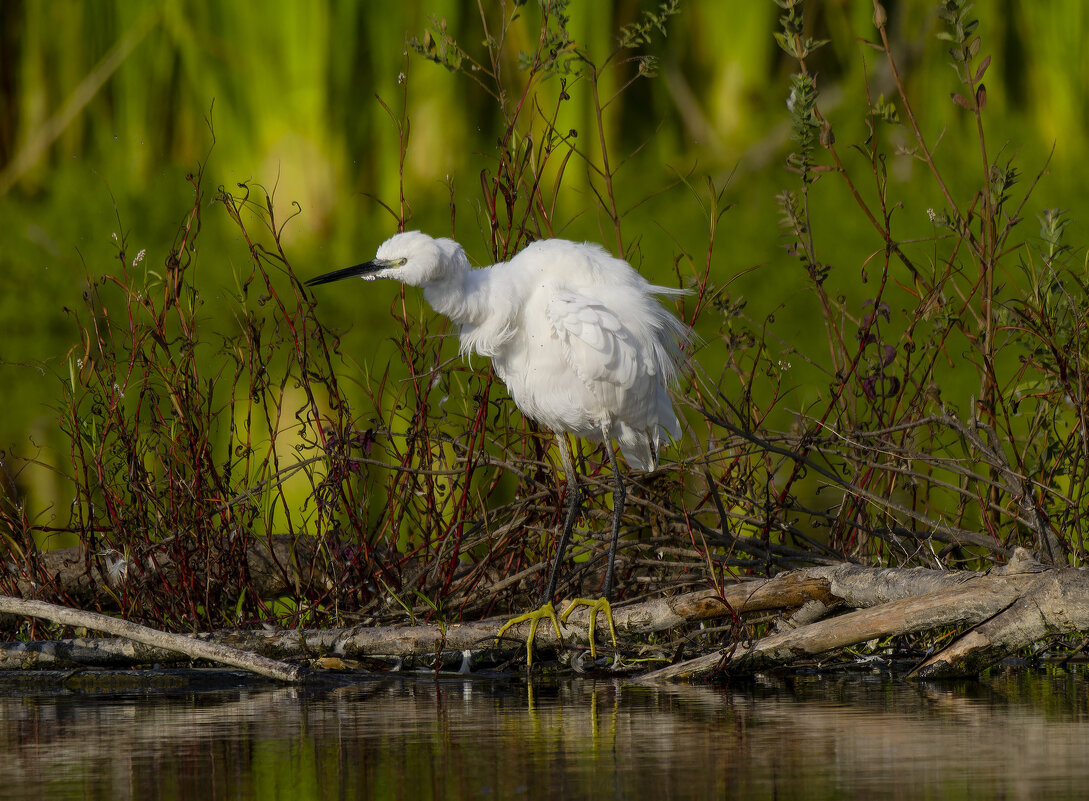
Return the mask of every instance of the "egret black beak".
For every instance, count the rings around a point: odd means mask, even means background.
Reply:
[[[333,282],[352,277],[366,276],[396,265],[397,261],[375,259],[375,260],[323,274],[306,281],[306,285],[310,287]]]

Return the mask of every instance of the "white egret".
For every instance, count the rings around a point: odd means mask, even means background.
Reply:
[[[646,471],[656,470],[662,431],[679,440],[681,429],[667,392],[676,375],[681,347],[692,331],[654,297],[684,294],[681,290],[652,285],[623,260],[613,257],[600,245],[555,239],[533,242],[507,262],[473,270],[462,247],[452,240],[406,231],[383,242],[372,261],[319,276],[308,281],[308,287],[357,276],[367,279],[390,279],[421,288],[429,305],[458,325],[461,354],[472,352],[488,357],[517,407],[529,418],[554,431],[567,481],[568,507],[540,608],[511,620],[498,631],[497,638],[513,624],[531,620],[526,661],[532,662],[532,643],[541,620],[550,620],[561,640],[560,626],[577,606],[589,606],[591,653],[596,658],[595,630],[598,611],[605,613],[614,647],[617,639],[609,600],[626,489],[610,442],[615,439],[630,467]],[[558,619],[553,603],[559,570],[582,501],[566,434],[604,443],[614,477],[612,533],[601,599],[575,599]]]

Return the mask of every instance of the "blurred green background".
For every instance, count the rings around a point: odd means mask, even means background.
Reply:
[[[61,382],[68,379],[67,354],[79,336],[68,309],[79,308],[87,276],[117,269],[115,234],[126,234],[129,256],[146,249],[145,269],[159,270],[193,195],[185,175],[206,162],[206,189],[249,182],[273,189],[281,219],[298,203],[302,213],[287,226],[284,242],[294,268],[304,276],[367,259],[397,224],[374,198],[396,206],[399,176],[397,126],[382,104],[412,120],[404,177],[413,228],[457,236],[477,263],[488,260],[487,228],[481,216],[480,172],[494,169],[495,140],[504,132],[495,104],[473,81],[412,54],[409,41],[438,21],[470,52],[483,58],[483,30],[476,0],[403,0],[399,2],[229,2],[109,0],[4,0],[0,55],[0,446],[8,475],[34,515],[65,519],[64,447],[56,427]],[[682,251],[699,260],[707,248],[704,176],[711,176],[735,206],[721,221],[711,277],[746,299],[754,319],[773,314],[785,349],[812,346],[811,326],[820,325],[796,261],[782,250],[775,194],[797,182],[782,166],[791,145],[785,95],[793,63],[774,44],[779,8],[770,0],[686,0],[667,31],[639,52],[658,57],[656,77],[638,80],[610,106],[604,120],[611,154],[626,163],[617,176],[617,195],[631,208],[622,225],[633,263],[653,280],[675,283],[673,262]],[[1025,209],[1029,238],[1043,207],[1066,208],[1077,231],[1088,216],[1083,183],[1089,84],[1089,7],[1080,0],[1001,0],[977,6],[984,52],[992,54],[986,116],[989,154],[1016,160],[1028,184],[1056,148],[1048,171]],[[886,2],[896,54],[922,129],[964,203],[970,202],[982,174],[974,119],[949,100],[957,84],[941,41],[933,2]],[[814,35],[832,42],[813,57],[824,115],[833,122],[841,152],[864,135],[863,114],[878,95],[895,96],[886,65],[863,41],[874,37],[872,0],[813,0],[805,8]],[[814,189],[816,241],[832,271],[829,295],[864,298],[863,263],[881,245],[832,176]],[[230,334],[234,271],[244,269],[248,250],[218,205],[204,216],[198,279],[205,297],[204,327]],[[354,326],[344,345],[378,370],[393,357],[388,292],[376,298],[363,286],[321,296],[324,318]],[[569,29],[579,46],[598,62],[614,50],[616,30],[658,4],[649,0],[575,0]],[[925,209],[941,207],[940,197],[917,161],[889,155],[902,240],[931,235]],[[586,165],[574,160],[558,199],[563,237],[615,242],[588,184]],[[574,82],[559,127],[577,130],[587,146],[597,134],[585,83]],[[510,31],[504,67],[517,85],[517,53],[534,42],[539,12],[531,1]],[[703,365],[714,372],[716,321],[705,318]],[[622,63],[604,78],[604,88],[619,89],[635,67]],[[515,5],[484,2],[491,23]],[[813,377],[798,372],[798,406]],[[906,132],[893,130],[887,149],[907,144]],[[558,78],[541,91],[559,93]]]

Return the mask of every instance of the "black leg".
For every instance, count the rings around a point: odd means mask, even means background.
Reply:
[[[557,434],[557,440],[562,462],[567,475],[567,482],[568,504],[563,527],[556,546],[556,551],[547,586],[541,605],[552,602],[557,588],[559,572],[570,537],[581,506],[581,493],[578,483],[573,461],[564,434]]]
[[[610,443],[606,441],[606,446],[614,479],[614,483],[612,535],[608,555],[603,591],[603,596],[607,601],[610,597],[614,578],[614,565],[619,536],[621,520],[625,504],[626,493],[623,481],[616,458]]]
[[[573,528],[581,506],[581,493],[576,480],[570,480],[567,489],[569,498],[564,525],[556,546],[556,551],[551,569],[547,587],[541,602],[541,606],[552,601],[555,596],[560,568]]]
[[[596,660],[596,644],[595,637],[597,616],[600,611],[605,614],[613,646],[617,649],[617,638],[609,599],[614,578],[614,564],[618,544],[620,525],[625,502],[625,488],[610,441],[608,426],[603,426],[602,432],[614,477],[614,508],[612,534],[604,583],[603,597],[593,600],[576,597],[554,623],[558,628],[560,623],[565,623],[574,610],[582,606],[588,607],[588,635],[591,657]],[[545,602],[550,604],[555,591],[559,566],[577,515],[580,500],[574,469],[564,438],[559,436],[560,449],[568,476],[568,485],[571,498],[564,529],[557,546],[556,561],[553,566]]]

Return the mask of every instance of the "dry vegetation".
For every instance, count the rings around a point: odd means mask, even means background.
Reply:
[[[826,376],[815,401],[796,407],[775,325],[729,294],[716,249],[728,212],[724,188],[708,180],[696,199],[706,215],[707,235],[699,247],[676,243],[676,281],[690,289],[677,311],[703,334],[680,395],[688,423],[685,442],[660,472],[636,477],[624,520],[616,590],[623,654],[647,658],[637,669],[707,655],[669,675],[704,675],[715,669],[752,670],[842,655],[864,641],[870,653],[913,661],[923,673],[975,671],[1007,653],[1067,645],[1086,627],[1081,609],[1089,463],[1089,283],[1059,210],[1024,219],[1046,165],[1030,178],[985,136],[987,56],[967,3],[940,2],[941,36],[954,68],[951,96],[977,137],[978,179],[959,185],[945,174],[914,112],[876,2],[871,50],[895,91],[856,103],[867,136],[846,149],[821,111],[819,81],[808,66],[816,48],[799,3],[782,0],[779,46],[798,63],[788,91],[794,146],[779,203],[786,246],[799,270],[783,280],[819,307],[822,334],[791,353]],[[209,190],[196,172],[193,199],[167,263],[152,271],[120,235],[115,269],[89,275],[62,415],[77,495],[66,530],[82,545],[51,554],[34,545],[46,527],[14,500],[0,510],[7,551],[0,586],[7,594],[107,612],[173,631],[282,627],[292,634],[256,635],[245,647],[278,656],[394,657],[438,664],[470,649],[490,653],[495,619],[526,607],[538,594],[563,505],[548,436],[520,417],[485,364],[450,361],[439,319],[406,298],[394,310],[405,380],[339,353],[335,322],[320,312],[292,268],[273,201],[259,185]],[[613,180],[625,159],[610,149],[601,76],[612,71],[620,93],[653,76],[654,61],[640,49],[665,32],[677,8],[668,2],[620,32],[614,52],[596,61],[567,34],[564,2],[544,3],[537,39],[516,72],[506,68],[510,18],[482,14],[486,48],[476,56],[441,26],[413,44],[420,54],[476,82],[500,115],[493,167],[479,177],[493,261],[561,228],[556,202],[574,168],[587,174],[606,242],[622,256],[634,245]],[[249,247],[249,271],[237,277],[236,329],[216,335],[202,329],[195,261],[203,214],[227,213]],[[873,253],[855,269],[868,295],[858,301],[825,290],[837,255],[818,248],[810,208],[824,182],[843,182],[872,233]],[[560,595],[592,595],[601,579],[610,485],[604,452],[583,447],[578,459],[591,494]],[[894,141],[943,200],[941,208],[906,210],[887,174]],[[590,96],[596,129],[577,136],[556,126],[575,86]],[[941,394],[950,381],[975,386],[973,404],[954,409]],[[405,161],[411,121],[387,106]],[[403,185],[387,210],[404,227],[411,187]],[[900,221],[928,217],[927,231]],[[513,641],[494,658],[522,653]],[[48,633],[23,624],[20,638]]]

